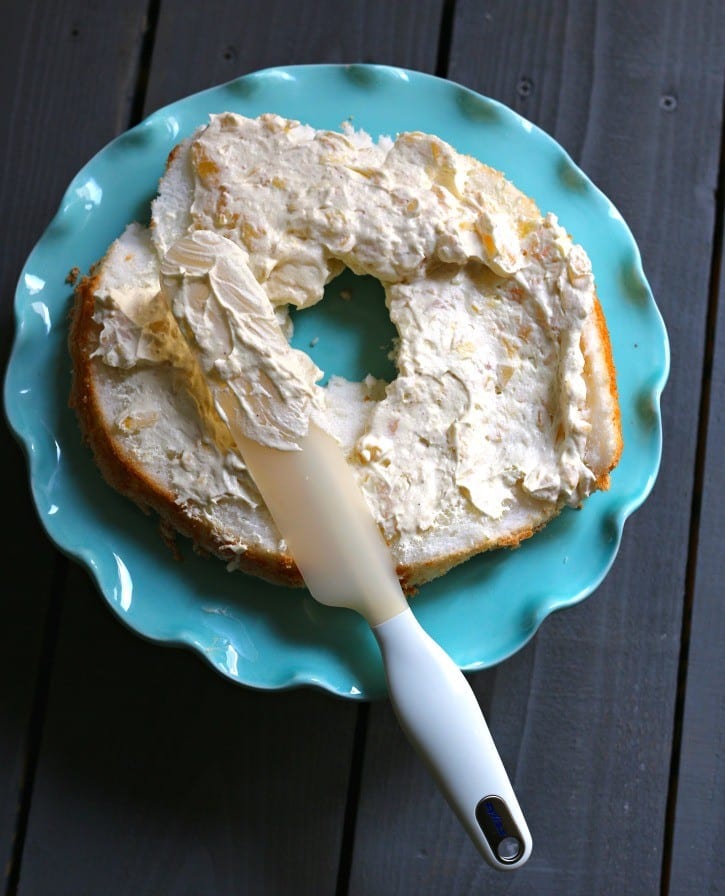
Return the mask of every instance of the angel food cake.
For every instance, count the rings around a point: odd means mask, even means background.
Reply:
[[[257,442],[293,452],[312,421],[337,438],[397,563],[399,578],[408,592],[482,550],[516,545],[554,517],[565,505],[578,506],[593,491],[605,488],[621,453],[621,428],[610,342],[587,256],[549,213],[545,215],[501,174],[428,134],[414,132],[375,141],[359,130],[323,131],[270,114],[253,119],[229,113],[217,115],[172,151],[153,206],[151,228],[131,223],[77,288],[69,339],[73,365],[72,403],[101,471],[112,485],[144,508],[159,513],[165,532],[179,532],[234,567],[286,585],[303,582],[214,404],[214,379],[234,384],[237,395],[250,397],[245,433]],[[380,280],[397,337],[393,355],[398,375],[389,383],[369,376],[360,383],[333,377],[325,388],[317,384],[323,374],[306,354],[290,347],[290,311],[320,302],[324,287],[345,268]],[[183,334],[190,319],[207,361],[201,369]],[[246,312],[230,317],[227,311],[242,304]]]

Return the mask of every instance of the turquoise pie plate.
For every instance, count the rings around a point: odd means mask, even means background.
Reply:
[[[591,257],[599,293],[610,326],[621,400],[625,449],[609,491],[592,496],[581,511],[567,511],[516,551],[503,550],[480,556],[422,588],[411,604],[422,624],[465,671],[498,664],[528,641],[548,614],[585,598],[599,585],[615,559],[625,521],[651,491],[661,456],[660,396],[669,369],[666,331],[643,272],[637,245],[617,210],[549,136],[504,106],[453,83],[421,73],[373,65],[316,65],[263,70],[189,97],[163,108],[101,150],[72,180],[58,212],[29,257],[20,276],[15,302],[17,331],[5,379],[5,409],[11,426],[27,452],[34,502],[49,536],[62,550],[88,567],[110,608],[136,632],[155,641],[192,647],[221,673],[242,684],[264,690],[313,685],[346,697],[372,699],[386,694],[378,648],[364,622],[352,612],[319,606],[306,591],[275,587],[226,569],[222,562],[197,556],[183,543],[179,562],[159,537],[158,524],[104,484],[67,405],[71,370],[65,342],[73,290],[65,280],[72,266],[86,272],[130,220],[145,221],[169,150],[215,112],[234,111],[251,117],[269,111],[323,128],[338,129],[346,120],[376,136],[410,130],[434,132],[460,150],[500,169],[545,211],[552,211]],[[343,274],[348,279],[331,283],[325,303],[297,315],[294,344],[308,351],[328,374],[393,376],[381,347],[389,340],[390,328],[376,282]]]

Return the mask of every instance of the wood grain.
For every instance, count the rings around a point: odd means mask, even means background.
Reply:
[[[415,4],[415,11],[407,4],[396,4],[381,0],[348,0],[343,4],[330,0],[291,3],[286,0],[251,0],[242,6],[234,0],[211,0],[203,4],[188,4],[180,0],[167,0],[162,6],[146,106],[148,112],[185,95],[259,69],[277,65],[320,63],[374,62],[431,71],[435,69],[439,29],[443,10],[443,0],[426,0]]]
[[[108,611],[84,572],[74,565],[70,574],[21,878],[20,894],[134,893],[143,894],[334,893],[355,706],[320,693],[294,692],[273,695],[246,690],[224,680],[189,652],[147,643],[123,627]]]
[[[104,893],[333,894],[346,873],[338,868],[343,847],[348,782],[358,706],[306,691],[269,695],[230,686],[193,657],[141,643],[108,616],[93,588],[74,567],[68,584],[28,828],[19,893],[24,894]],[[247,4],[241,16],[239,4],[215,2],[200,7],[171,2],[160,5],[144,107],[147,112],[170,100],[250,70],[282,62],[354,60],[368,58],[432,70],[435,64],[441,4],[422,4],[418,12],[382,4]]]
[[[513,875],[497,875],[485,867],[402,734],[386,701],[366,709],[312,691],[259,694],[227,683],[190,653],[146,643],[111,616],[84,570],[56,554],[34,516],[23,459],[8,433],[0,437],[0,451],[14,523],[0,542],[6,575],[0,641],[0,857],[6,868],[7,896],[63,896],[67,894],[334,894],[338,896],[450,896],[454,894],[707,894],[722,891],[724,709],[722,695],[721,528],[725,282],[719,273],[719,306],[711,284],[718,160],[722,126],[725,19],[716,0],[637,0],[574,4],[462,0],[392,4],[383,0],[336,2],[132,0],[120,6],[107,0],[7,0],[0,58],[0,104],[9,127],[0,136],[0,208],[13,233],[0,242],[0,349],[6,359],[12,335],[11,297],[23,260],[51,217],[70,177],[90,156],[138,116],[189,93],[277,63],[374,61],[431,71],[448,62],[447,76],[504,102],[552,133],[619,207],[640,245],[646,270],[671,335],[673,365],[664,400],[665,449],[660,477],[651,497],[626,525],[619,557],[602,587],[588,600],[547,620],[531,644],[496,668],[470,677],[533,830],[535,849],[530,865]],[[708,426],[699,419],[705,345],[713,350]]]
[[[25,258],[49,221],[71,176],[126,120],[140,37],[143,29],[143,5],[137,0],[125,4],[112,35],[104,31],[96,4],[75,0],[40,5],[9,0],[3,6],[3,51],[0,55],[0,106],[5,126],[0,130],[0,207],[6,226],[0,245],[0,363],[5,370],[14,329],[13,295]],[[42,694],[54,643],[59,593],[52,594],[54,583],[61,586],[65,568],[38,522],[29,489],[26,464],[20,450],[5,427],[0,434],[0,454],[6,506],[13,508],[12,526],[6,526],[0,544],[0,560],[4,576],[2,604],[4,623],[0,628],[0,863],[11,882],[17,872],[12,850],[20,851],[23,819],[32,779],[35,742],[42,720]],[[93,70],[97,79],[90,85],[85,72]]]
[[[399,892],[402,880],[416,880],[416,892],[441,894],[480,887],[490,893],[654,893],[660,887],[682,620],[700,388],[699,361],[704,346],[723,84],[723,23],[716,4],[661,3],[655,17],[641,4],[474,3],[458,0],[448,76],[508,104],[552,133],[622,210],[640,244],[646,270],[668,324],[674,350],[672,376],[664,398],[665,450],[661,475],[653,495],[626,525],[621,552],[604,585],[586,603],[547,620],[533,643],[498,670],[473,677],[474,687],[488,705],[491,727],[508,759],[535,841],[533,858],[512,880],[486,874],[444,806],[424,785],[420,768],[403,742],[392,740],[386,707],[373,707],[361,805],[350,893]],[[401,833],[394,856],[377,827],[392,786],[402,795],[396,822]]]
[[[685,695],[677,779],[669,894],[697,893],[712,896],[721,893],[725,879],[725,854],[721,846],[725,840],[725,697],[723,692],[725,628],[723,601],[725,573],[722,545],[723,512],[722,497],[725,493],[725,467],[722,462],[725,439],[725,267],[722,262],[725,246],[721,244],[715,258],[711,344],[712,354],[706,357],[712,365],[709,379],[708,424],[702,479],[702,504],[699,510],[694,583],[686,658]],[[720,192],[721,217],[724,199]]]

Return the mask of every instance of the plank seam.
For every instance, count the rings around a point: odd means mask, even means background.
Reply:
[[[439,77],[446,77],[448,73],[453,34],[453,30],[455,18],[456,0],[445,0],[442,11],[439,34],[439,38],[436,57],[435,75]]]
[[[135,87],[129,115],[129,127],[138,124],[144,117],[144,108],[150,76],[151,67],[161,6],[161,0],[149,0],[144,25],[139,54]]]
[[[69,562],[66,556],[57,553],[51,583],[49,604],[41,642],[41,648],[33,700],[27,728],[27,745],[20,775],[18,803],[15,827],[10,856],[6,872],[5,896],[16,896],[20,882],[22,861],[31,810],[33,793],[40,754],[46,714],[49,702],[52,674],[59,637],[66,582],[68,575]],[[140,47],[134,92],[129,113],[128,126],[132,126],[142,119],[161,4],[161,0],[149,0]]]
[[[335,892],[335,896],[348,896],[354,850],[357,818],[362,781],[369,713],[369,704],[363,703],[358,708],[354,733],[343,825],[340,848],[340,855]]]
[[[671,756],[665,819],[664,842],[661,875],[661,896],[670,894],[670,882],[677,804],[677,800],[686,696],[689,653],[697,569],[701,496],[704,485],[711,397],[711,374],[714,355],[719,303],[719,286],[725,237],[725,96],[724,92],[721,122],[721,137],[718,176],[715,197],[715,215],[713,231],[713,246],[710,269],[703,364],[695,465],[690,517],[684,603],[682,620]]]
[[[52,674],[59,634],[66,582],[68,574],[68,558],[57,553],[52,575],[49,604],[44,627],[33,701],[27,728],[27,744],[20,777],[18,806],[14,834],[6,879],[6,896],[15,896],[19,884],[22,861],[39,758],[50,691]]]

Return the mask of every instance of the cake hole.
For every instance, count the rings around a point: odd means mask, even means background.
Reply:
[[[293,311],[291,316],[294,327],[292,346],[307,353],[324,373],[320,383],[325,386],[331,376],[340,376],[351,382],[361,381],[368,375],[390,382],[396,377],[396,369],[389,357],[397,332],[389,317],[383,286],[374,277],[357,275],[346,269],[326,286],[323,300],[310,308]]]

